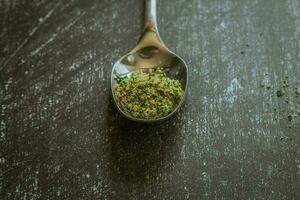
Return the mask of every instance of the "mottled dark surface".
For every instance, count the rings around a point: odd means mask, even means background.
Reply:
[[[109,79],[111,67],[116,60],[132,48],[138,39],[143,27],[143,1],[139,0],[88,0],[53,1],[47,0],[0,0],[0,101],[0,199],[173,199],[249,199],[300,200],[300,121],[298,116],[300,99],[292,90],[300,85],[300,0],[176,0],[168,1],[158,0],[158,19],[161,36],[167,45],[185,59],[190,68],[190,80],[189,95],[185,104],[176,116],[163,124],[141,125],[125,120],[117,112],[110,98]],[[285,89],[285,96],[277,97],[276,92],[286,79],[290,84]],[[261,87],[262,83],[271,87]]]

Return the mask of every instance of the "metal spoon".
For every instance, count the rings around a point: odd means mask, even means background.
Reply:
[[[184,100],[184,96],[186,95],[188,79],[188,70],[187,66],[183,60],[177,55],[173,52],[168,49],[163,42],[160,37],[158,32],[156,16],[156,0],[145,0],[145,29],[137,45],[128,53],[121,58],[114,64],[111,75],[111,89],[114,102],[117,108],[123,116],[131,120],[141,122],[155,122],[164,120],[170,117],[179,109],[182,104]],[[171,113],[166,116],[160,118],[152,119],[146,119],[136,118],[127,113],[123,111],[115,95],[114,90],[114,86],[116,83],[116,78],[130,76],[133,71],[142,71],[146,73],[149,73],[159,67],[159,68],[163,68],[167,76],[175,80],[179,80],[181,84],[184,91],[184,95],[180,102],[177,106]]]

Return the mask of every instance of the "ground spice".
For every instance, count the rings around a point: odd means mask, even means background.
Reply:
[[[136,118],[149,119],[154,119],[166,116],[174,110],[181,100],[184,93],[181,86],[180,82],[178,80],[174,80],[166,76],[167,75],[159,71],[147,74],[142,72],[134,72],[131,76],[123,78],[118,78],[116,84],[114,88],[115,94],[120,105],[125,112],[130,115]]]

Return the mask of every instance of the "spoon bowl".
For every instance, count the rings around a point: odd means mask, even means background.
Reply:
[[[145,30],[140,39],[137,45],[128,53],[122,57],[114,64],[111,75],[111,87],[113,99],[116,106],[122,115],[129,119],[134,121],[145,122],[152,122],[161,121],[170,117],[179,109],[183,102],[187,90],[188,76],[188,69],[186,64],[183,59],[167,48],[160,38],[157,27],[156,18],[156,0],[146,0],[146,11]],[[181,84],[184,94],[181,100],[174,110],[166,116],[159,118],[152,119],[148,119],[136,118],[130,115],[123,111],[114,92],[114,88],[116,83],[116,79],[130,76],[133,72],[137,71],[145,73],[150,73],[156,70],[158,68],[163,71],[166,75],[168,77],[175,80],[178,80]]]

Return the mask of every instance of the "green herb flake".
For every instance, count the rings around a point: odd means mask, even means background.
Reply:
[[[269,84],[267,84],[266,87],[267,90],[269,90],[273,87]]]
[[[293,118],[293,117],[290,113],[288,116],[288,120],[291,122]]]
[[[285,99],[286,104],[287,103],[289,103],[289,98],[287,96]]]
[[[278,96],[276,97],[280,97],[284,96],[284,94],[282,90],[277,90],[276,95]]]
[[[300,92],[297,87],[295,90],[295,94],[297,98],[298,97],[300,96]]]

